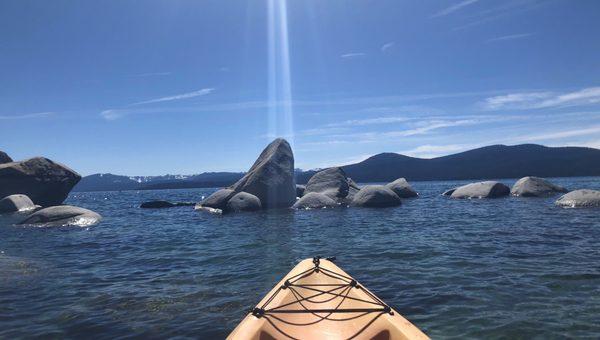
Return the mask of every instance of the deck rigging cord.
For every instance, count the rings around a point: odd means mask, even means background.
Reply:
[[[289,278],[262,304],[249,312],[257,318],[264,318],[278,331],[285,336],[292,339],[298,339],[280,329],[276,323],[280,322],[287,325],[298,326],[308,326],[316,324],[325,320],[342,322],[356,319],[372,313],[376,314],[366,325],[348,339],[354,339],[382,315],[387,314],[393,315],[392,309],[386,304],[367,290],[363,288],[352,278],[320,266],[321,256],[313,257],[314,266]],[[303,279],[320,273],[338,281],[340,283],[311,284],[298,282]],[[290,291],[295,301],[268,308],[270,304],[278,294],[286,290]],[[282,317],[287,314],[311,314],[315,316],[316,320],[304,323],[294,323]],[[352,300],[374,306],[370,308],[340,308],[345,300]],[[304,303],[320,304],[330,302],[337,298],[341,301],[333,308],[308,308]],[[362,290],[368,299],[364,299],[348,295],[354,289]],[[331,316],[343,313],[352,315],[340,318],[335,318]],[[300,290],[311,291],[310,295],[302,294]],[[327,296],[326,300],[315,300],[317,297]],[[324,259],[333,262],[335,258]]]

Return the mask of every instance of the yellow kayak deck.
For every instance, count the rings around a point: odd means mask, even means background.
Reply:
[[[241,322],[228,337],[228,339],[377,339],[429,339],[425,334],[329,260],[315,258],[303,260],[282,279]]]

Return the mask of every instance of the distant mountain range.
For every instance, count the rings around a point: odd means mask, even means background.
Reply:
[[[416,158],[394,153],[383,153],[375,155],[359,163],[343,166],[348,176],[358,182],[390,182],[402,176],[410,180],[452,180],[506,178],[518,178],[526,176],[555,177],[600,176],[600,149],[577,147],[549,147],[532,144],[524,144],[514,146],[494,145],[446,156],[429,159]],[[73,190],[77,191],[142,190],[184,188],[221,187],[231,185],[243,176],[243,173],[227,172],[213,172],[190,176],[176,175],[141,177],[132,177],[109,174],[97,174],[84,177]],[[317,170],[302,171],[296,170],[297,183],[306,183]]]

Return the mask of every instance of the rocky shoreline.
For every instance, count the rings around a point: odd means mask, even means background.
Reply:
[[[160,200],[141,203],[140,208],[150,209],[192,206],[196,210],[222,214],[277,209],[288,209],[303,210],[348,207],[383,208],[401,206],[406,199],[418,199],[419,195],[404,177],[384,185],[366,185],[362,187],[349,178],[341,167],[332,167],[315,172],[305,185],[296,185],[295,180],[293,151],[285,139],[278,138],[269,144],[262,152],[246,174],[232,186],[218,190],[198,203]],[[14,162],[5,152],[0,152],[0,214],[23,214],[23,219],[19,225],[46,226],[66,226],[71,225],[88,226],[98,223],[102,217],[91,210],[62,204],[71,190],[81,178],[79,174],[64,165],[42,157]],[[441,194],[451,199],[493,199],[511,196],[518,197],[546,197],[563,193],[554,204],[560,207],[579,208],[600,207],[600,191],[585,189],[570,191],[541,178],[528,176],[520,179],[510,188],[504,184],[494,181],[476,182],[447,190]]]

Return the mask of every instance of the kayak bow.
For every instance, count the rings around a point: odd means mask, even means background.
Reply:
[[[303,260],[283,278],[241,322],[227,338],[232,340],[243,339],[278,339],[282,338],[301,339],[429,339],[425,334],[333,263],[332,261],[316,258]]]

